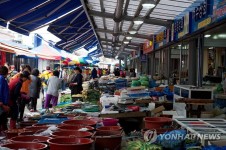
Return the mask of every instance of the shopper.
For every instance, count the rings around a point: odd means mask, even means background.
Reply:
[[[48,66],[47,66],[45,71],[43,71],[43,72],[40,76],[40,77],[42,81],[42,87],[44,92],[43,97],[43,102],[45,100],[47,89],[47,83],[49,79],[52,75],[52,72],[50,67]]]
[[[11,64],[10,69],[7,79],[8,79],[9,82],[10,80],[10,79],[18,73],[15,69],[15,67],[16,66],[12,65]]]
[[[118,67],[114,72],[114,75],[117,77],[121,76],[120,75],[120,71]]]
[[[9,89],[8,84],[6,79],[8,74],[8,68],[5,66],[1,66],[0,69],[0,132],[6,130],[7,130],[7,114],[9,111],[8,103],[9,97]]]
[[[44,106],[47,111],[49,110],[50,102],[52,102],[52,106],[56,106],[58,101],[59,90],[61,89],[61,80],[59,78],[59,71],[55,70],[57,71],[53,71],[53,76],[49,78],[49,80],[47,82],[47,92],[45,101],[45,105]]]
[[[32,112],[36,112],[37,111],[36,106],[37,108],[37,99],[38,99],[40,95],[41,85],[41,79],[39,77],[40,72],[38,72],[40,71],[36,68],[32,70],[31,77],[31,81],[32,81],[30,85],[30,93],[31,105],[30,109],[31,107],[30,111]]]
[[[66,90],[67,76],[67,69],[65,68],[63,68],[62,73],[62,79],[61,77],[62,83],[62,91]]]
[[[96,68],[93,68],[92,72],[91,73],[91,78],[93,79],[97,78],[97,72]]]
[[[81,94],[82,90],[83,90],[82,83],[83,80],[82,71],[79,67],[77,67],[74,69],[75,75],[73,77],[69,86],[71,90],[71,95]]]
[[[31,83],[30,77],[29,80],[24,81],[23,83],[20,91],[22,95],[21,99],[20,97],[19,106],[20,116],[19,121],[22,121],[23,119],[24,112],[25,108],[26,105],[30,103],[30,98],[29,94],[30,90],[29,88]],[[15,82],[12,80],[18,80],[23,72],[25,71],[29,73],[30,75],[31,71],[31,67],[30,66],[26,64],[27,65],[22,64],[20,67],[20,73],[18,73],[13,77],[11,78],[10,82]]]
[[[23,107],[25,107],[25,105],[23,106],[20,105],[23,104],[24,99],[28,99],[27,95],[21,94],[21,89],[24,82],[30,79],[30,73],[27,71],[23,71],[25,72],[20,73],[20,77],[10,81],[9,85],[10,95],[9,103],[10,109],[10,129],[15,129],[16,127],[16,120],[17,122],[19,112],[19,107]],[[20,106],[18,107],[18,105],[17,103],[18,101]]]

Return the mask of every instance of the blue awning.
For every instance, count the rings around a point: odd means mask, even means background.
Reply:
[[[57,20],[50,24],[48,31],[55,35],[56,36],[62,40],[56,44],[56,46],[67,51],[73,52],[74,51],[81,48],[82,47],[87,50],[88,50],[98,45],[98,41],[88,19],[84,10],[83,7],[81,7],[72,13],[68,14],[60,19]],[[82,5],[79,0],[78,3],[82,6]]]
[[[0,4],[0,25],[4,26],[5,27],[7,26],[7,22],[10,22],[9,27],[12,30],[22,34],[27,35],[32,31],[45,24],[63,15],[68,13],[68,12],[72,11],[81,5],[80,1],[74,0],[19,0],[21,1],[15,0],[11,0],[7,1],[4,1],[6,2]]]

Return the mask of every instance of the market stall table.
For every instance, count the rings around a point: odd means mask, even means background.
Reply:
[[[201,112],[204,111],[205,111],[205,106],[213,103],[214,101],[210,99],[195,99],[185,98],[181,98],[179,99],[178,99],[174,102],[179,103],[185,103],[186,105],[187,116],[190,117],[194,115],[196,115],[199,119],[201,116]],[[195,110],[192,108],[195,106],[197,106],[197,109]]]

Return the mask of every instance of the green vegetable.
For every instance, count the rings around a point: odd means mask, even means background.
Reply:
[[[141,84],[141,82],[137,80],[132,80],[132,82],[131,86],[134,87],[142,85]]]
[[[141,81],[141,85],[147,87],[149,87],[149,81]]]
[[[140,81],[149,81],[149,80],[148,76],[140,76]]]

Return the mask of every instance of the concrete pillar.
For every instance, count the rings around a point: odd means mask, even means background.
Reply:
[[[121,59],[119,59],[119,69],[121,69]]]
[[[197,50],[196,43],[196,39],[194,39],[190,41],[189,44],[189,65],[188,69],[189,67],[188,72],[188,81],[189,85],[196,85],[197,75]]]
[[[124,67],[127,68],[128,68],[127,61],[127,56],[124,56]]]

